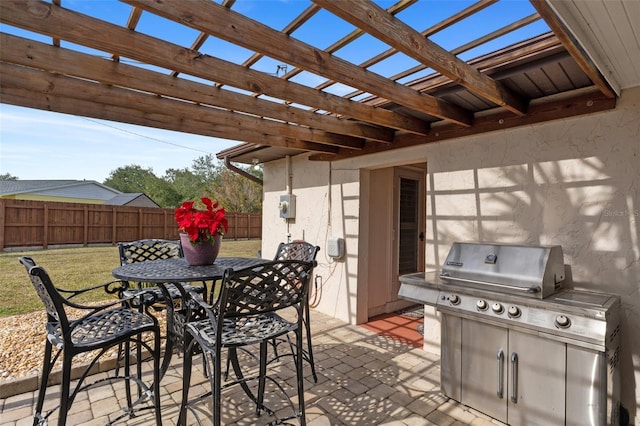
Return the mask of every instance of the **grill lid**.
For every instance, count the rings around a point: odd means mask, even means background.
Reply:
[[[444,280],[459,285],[493,291],[523,295],[536,298],[544,298],[556,292],[562,285],[565,275],[563,255],[561,246],[532,246],[486,243],[454,242],[444,263],[440,277]]]

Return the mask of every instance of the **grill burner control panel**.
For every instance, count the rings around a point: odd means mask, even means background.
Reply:
[[[492,299],[491,297],[469,295],[443,291],[441,291],[437,305],[437,309],[501,322],[550,334],[569,337],[597,344],[603,344],[606,332],[606,318],[598,318],[578,313],[572,314],[561,306],[554,306],[552,302],[546,301],[543,306],[533,306],[529,303],[516,302]]]

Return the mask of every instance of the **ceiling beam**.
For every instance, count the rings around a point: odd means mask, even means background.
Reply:
[[[609,97],[616,97],[615,93],[606,81],[595,65],[578,45],[575,39],[558,18],[546,1],[542,0],[531,0],[531,3],[542,17],[578,65],[589,78],[599,89],[604,94]]]
[[[0,62],[1,87],[3,91],[14,89],[38,94],[44,98],[58,97],[139,111],[143,115],[171,115],[179,120],[185,120],[200,124],[195,128],[211,130],[210,135],[227,139],[254,143],[267,144],[267,135],[314,142],[335,146],[338,141],[342,146],[353,139],[292,125],[286,125],[252,116],[232,113],[224,110],[188,103],[109,85],[92,82],[85,80]],[[76,115],[84,115],[84,105],[62,111]],[[357,149],[361,149],[363,145],[362,140],[355,140],[353,146]],[[118,121],[129,122],[127,117],[121,117]]]
[[[297,108],[221,89],[193,81],[174,78],[168,75],[121,63],[112,62],[95,56],[56,47],[6,34],[0,32],[0,61],[12,63],[115,85],[219,107],[251,114],[261,117],[267,117],[329,132],[384,142],[392,142],[395,132],[386,128],[377,128],[369,125]]]
[[[95,102],[50,95],[45,97],[41,93],[20,89],[0,87],[0,93],[3,103],[24,107],[113,121],[204,136],[226,139],[219,131],[194,120],[179,118],[172,115],[155,113],[151,114],[130,108],[96,103]],[[264,144],[307,151],[315,151],[328,154],[337,152],[338,148],[325,145],[301,141],[288,138],[270,135],[263,136],[253,132],[246,132],[246,141],[260,147]]]
[[[467,126],[471,124],[472,114],[461,107],[419,92],[364,69],[248,18],[208,0],[193,0],[186,2],[160,2],[153,0],[122,0],[128,3],[190,27],[210,34],[232,43],[338,81],[351,87],[355,87],[388,99],[409,108],[461,125]],[[344,2],[347,6],[352,3]]]
[[[616,99],[609,98],[597,90],[593,89],[588,92],[579,90],[574,96],[556,100],[531,102],[526,116],[516,116],[507,111],[501,110],[493,114],[489,114],[474,118],[474,127],[464,128],[450,124],[434,127],[432,132],[429,136],[416,137],[407,134],[398,136],[394,144],[394,149],[421,145],[455,139],[472,137],[476,135],[566,118],[589,114],[614,109],[616,105]],[[337,154],[328,156],[320,154],[311,155],[310,159],[320,161],[331,161],[354,157],[362,155],[388,151],[388,147],[381,144],[372,144],[359,151],[340,149]]]
[[[226,61],[124,28],[41,1],[1,0],[0,5],[0,22],[38,33],[56,37],[77,44],[146,63],[217,82],[252,92],[259,92],[277,98],[316,108],[377,125],[419,134],[429,134],[429,124],[416,118],[402,115],[385,109],[373,107],[288,81]],[[175,2],[183,5],[190,2]]]
[[[351,0],[347,2],[343,0],[313,0],[315,3],[390,45],[397,50],[434,69],[474,93],[518,115],[525,115],[528,102],[498,82],[483,74],[416,31],[369,0]]]

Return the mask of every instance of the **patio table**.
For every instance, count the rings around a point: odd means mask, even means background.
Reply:
[[[198,282],[211,283],[211,287],[204,293],[213,296],[216,281],[221,280],[225,271],[230,268],[239,269],[259,265],[269,260],[259,258],[237,257],[218,257],[212,265],[190,266],[184,258],[171,258],[132,263],[116,267],[111,274],[116,278],[128,281],[154,283],[166,288],[165,284],[172,283],[177,286],[186,282]],[[170,364],[173,352],[176,345],[168,332],[164,356],[159,377],[163,377]],[[181,336],[181,331],[177,329],[183,326],[186,319],[180,319],[167,315],[167,329]],[[174,309],[168,309],[171,313],[175,313]]]

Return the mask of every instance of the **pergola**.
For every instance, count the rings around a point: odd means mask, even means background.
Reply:
[[[604,39],[628,54],[627,59],[612,49],[611,55],[640,69],[637,37],[623,37],[633,33],[633,18],[640,12],[638,3],[619,1],[570,2],[531,0],[531,15],[507,19],[508,1],[488,0],[457,4],[460,10],[434,20],[431,16],[445,3],[422,0],[400,0],[396,3],[361,0],[307,0],[291,3],[285,25],[274,29],[277,24],[245,11],[242,1],[189,0],[185,1],[127,0],[117,7],[122,20],[82,14],[72,8],[78,3],[10,0],[0,1],[0,20],[3,26],[0,42],[0,95],[3,103],[240,141],[238,146],[219,153],[218,157],[246,163],[267,161],[310,151],[312,160],[334,160],[596,112],[614,108],[621,84],[599,70],[625,66],[608,58],[598,64],[587,51],[590,42]],[[471,38],[455,28],[474,19],[491,29]],[[431,41],[447,31],[453,31],[465,41],[452,49]],[[543,33],[522,38],[519,31],[537,22],[547,26]],[[603,22],[584,38],[580,31],[596,18]],[[514,42],[491,51],[486,47],[507,36]],[[359,46],[360,40],[378,43],[376,54]],[[317,16],[333,19],[336,26],[325,27]],[[176,36],[186,29],[193,35],[189,40]],[[232,55],[221,55],[230,45],[238,51]],[[485,52],[469,59],[462,59],[476,50]],[[382,64],[396,64],[392,72]],[[611,25],[617,29],[614,35],[607,31]],[[490,25],[493,16],[500,26]]]

